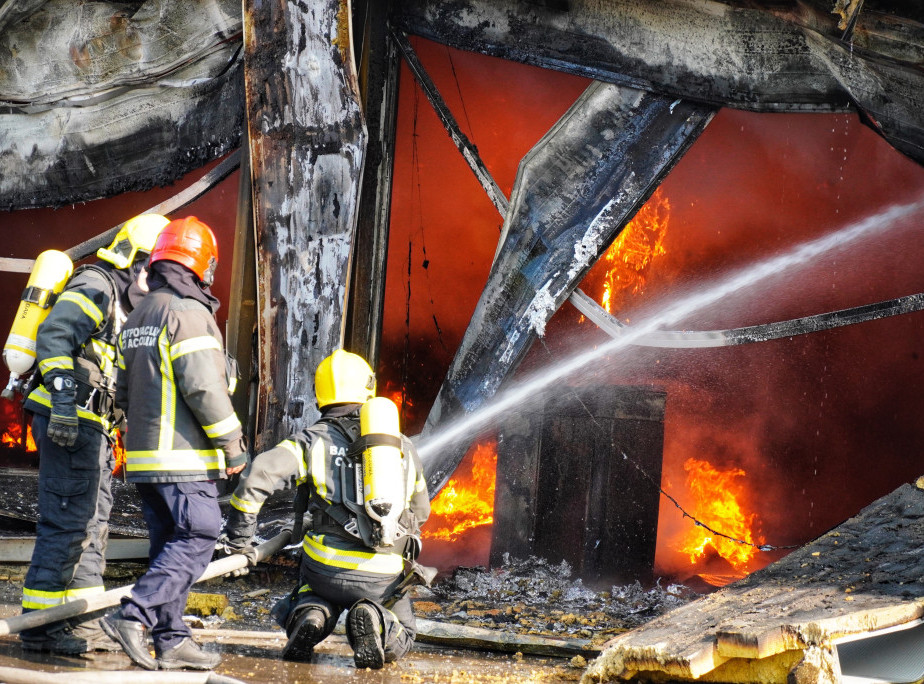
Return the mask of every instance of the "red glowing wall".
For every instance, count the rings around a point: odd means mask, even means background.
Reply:
[[[919,474],[918,447],[924,439],[919,388],[924,380],[924,314],[912,314],[836,330],[747,346],[705,350],[632,352],[613,360],[593,380],[656,386],[668,390],[663,487],[685,506],[693,506],[685,490],[683,462],[694,455],[722,467],[741,467],[745,501],[766,543],[781,546],[801,543],[826,531],[877,497]],[[619,317],[631,320],[639,309],[662,305],[762,259],[785,252],[804,241],[834,232],[893,203],[914,202],[924,197],[924,169],[898,153],[852,115],[762,115],[722,109],[663,184],[661,194],[670,206],[664,254],[652,262],[643,292],[627,298]],[[381,373],[392,390],[405,390],[412,405],[405,408],[409,432],[420,428],[480,294],[502,222],[406,70],[402,74]],[[924,246],[915,229],[924,215],[920,210],[908,221],[759,284],[683,321],[682,328],[707,330],[767,323],[924,292]],[[586,80],[415,40],[422,61],[501,188],[509,195],[519,160],[588,85]],[[525,372],[607,339],[566,303],[523,365]],[[690,563],[671,548],[692,524],[663,496],[657,561],[659,572],[683,575]],[[599,269],[581,287],[594,297],[601,293]],[[467,550],[466,563],[486,562],[487,550]],[[754,567],[780,556],[758,553]]]

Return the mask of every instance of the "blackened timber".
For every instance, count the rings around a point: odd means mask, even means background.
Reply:
[[[481,408],[513,373],[536,336],[544,334],[545,324],[574,290],[591,267],[710,121],[715,108],[671,99],[625,87],[597,82],[592,84],[521,162],[501,237],[501,243],[484,290],[426,422],[419,445],[430,492],[434,495],[441,489],[463,457],[467,446],[463,439],[451,446],[428,450],[426,443],[449,423]]]
[[[394,32],[394,38],[407,64],[456,146],[474,173],[478,181],[502,217],[507,213],[508,200],[481,159],[476,147],[461,130],[452,114],[431,78],[424,68],[406,35],[401,32]]]
[[[244,432],[249,444],[253,443],[254,434],[255,404],[258,393],[258,378],[256,358],[256,263],[251,174],[248,154],[246,148],[242,157],[235,228],[235,236],[231,264],[232,273],[225,344],[228,351],[237,362],[239,374],[237,385],[232,397],[234,408],[244,427]]]
[[[568,387],[550,396],[537,407],[521,410],[503,420],[497,442],[497,469],[490,562],[493,568],[502,565],[505,556],[524,559],[534,555],[555,564],[563,560],[589,585],[630,584],[637,580],[647,583],[652,576],[656,546],[660,492],[655,483],[660,481],[666,393],[651,388],[601,385]]]
[[[349,1],[334,0],[312,3],[264,3],[248,0],[245,4],[245,75],[258,261],[258,299],[260,382],[255,449],[262,450],[316,420],[314,369],[325,356],[342,345],[346,289],[366,143],[366,135],[351,44]]]
[[[392,22],[401,30],[458,48],[696,101],[762,112],[835,112],[859,109],[863,119],[895,147],[919,163],[924,163],[924,72],[920,69],[924,24],[912,14],[915,10],[876,12],[866,8],[839,21],[836,12],[844,3],[769,3],[764,7],[747,0],[663,0],[659,2],[572,0],[558,8],[547,3],[511,3],[506,0],[470,0],[448,3],[437,0],[406,0],[396,12]],[[849,35],[844,27],[852,20]]]
[[[349,297],[347,307],[345,347],[367,359],[374,369],[377,365],[381,339],[393,173],[397,100],[400,66],[397,49],[388,32],[385,17],[385,3],[376,1],[367,3],[361,66],[359,76],[363,95],[364,113],[369,139],[359,204]]]

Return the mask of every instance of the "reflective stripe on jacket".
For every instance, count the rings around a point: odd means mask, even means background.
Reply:
[[[128,318],[119,337],[117,361],[119,368],[116,402],[125,411],[129,424],[126,440],[126,473],[129,482],[172,482],[214,479],[225,476],[225,456],[241,454],[242,427],[231,403],[228,376],[220,331],[212,314],[204,305],[192,299],[181,297],[168,288],[160,288],[148,294]]]
[[[347,451],[351,441],[339,430],[323,420],[255,458],[243,475],[230,500],[230,505],[250,519],[257,515],[266,499],[276,491],[293,488],[305,482],[317,497],[344,510],[342,485],[355,477]],[[353,570],[375,574],[390,575],[402,571],[402,554],[368,548],[361,540],[345,531],[309,529],[304,535],[302,549],[308,557],[332,569]],[[410,455],[416,466],[417,478],[409,492],[408,507],[420,525],[428,518],[430,510],[429,496],[417,453],[413,449]],[[316,505],[312,504],[313,514],[321,514]],[[404,545],[399,541],[396,545],[396,552]]]

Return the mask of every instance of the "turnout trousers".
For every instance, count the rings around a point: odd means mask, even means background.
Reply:
[[[47,437],[48,417],[35,413],[31,427],[39,450],[38,503],[38,518],[34,551],[24,583],[22,604],[24,612],[53,606],[104,591],[105,550],[108,539],[108,522],[112,504],[111,482],[114,459],[111,443],[105,434],[81,423],[77,440],[73,447],[61,447]],[[23,631],[23,637],[39,636],[48,630],[44,627]]]
[[[410,598],[404,596],[388,609],[383,605],[403,578],[403,574],[393,575],[381,575],[353,570],[347,570],[323,564],[302,553],[300,565],[300,586],[288,597],[279,602],[273,610],[274,619],[289,633],[291,627],[305,610],[314,609],[320,610],[326,616],[324,639],[332,632],[342,612],[349,609],[358,602],[363,601],[372,606],[382,621],[385,662],[392,662],[405,655],[413,645],[416,634],[416,622]]]
[[[162,653],[192,634],[183,618],[190,588],[197,581],[211,561],[221,524],[221,515],[217,499],[217,485],[212,481],[171,483],[136,483],[142,506],[150,537],[150,562],[148,570],[136,582],[130,595],[122,599],[121,613],[125,618],[141,622],[149,629],[157,652]]]

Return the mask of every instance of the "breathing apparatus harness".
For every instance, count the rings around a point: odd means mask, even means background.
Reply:
[[[115,380],[114,373],[108,375],[104,373],[99,363],[93,360],[88,352],[94,340],[101,344],[114,349],[117,335],[127,317],[121,305],[117,285],[114,278],[106,269],[94,264],[87,264],[76,268],[70,280],[86,271],[91,271],[106,281],[110,290],[110,303],[108,315],[105,323],[91,334],[90,339],[74,358],[74,378],[77,383],[77,406],[100,416],[106,416],[114,419],[113,430],[121,422],[122,416],[117,416],[114,400],[115,388]],[[37,384],[38,378],[36,372],[31,382]]]
[[[388,446],[397,449],[407,458],[412,446],[406,436],[380,433],[361,434],[360,422],[354,416],[322,417],[319,421],[337,430],[350,442],[343,465],[339,467],[340,501],[327,501],[307,481],[298,486],[295,498],[295,523],[292,534],[293,544],[299,540],[305,528],[305,513],[312,508],[311,528],[318,532],[346,533],[376,551],[389,552],[399,551],[394,542],[400,541],[405,548],[399,550],[406,559],[413,561],[420,554],[421,544],[417,520],[405,503],[402,508],[393,535],[384,534],[380,523],[372,518],[364,505],[363,456],[371,447]],[[321,430],[316,433],[320,440]]]

